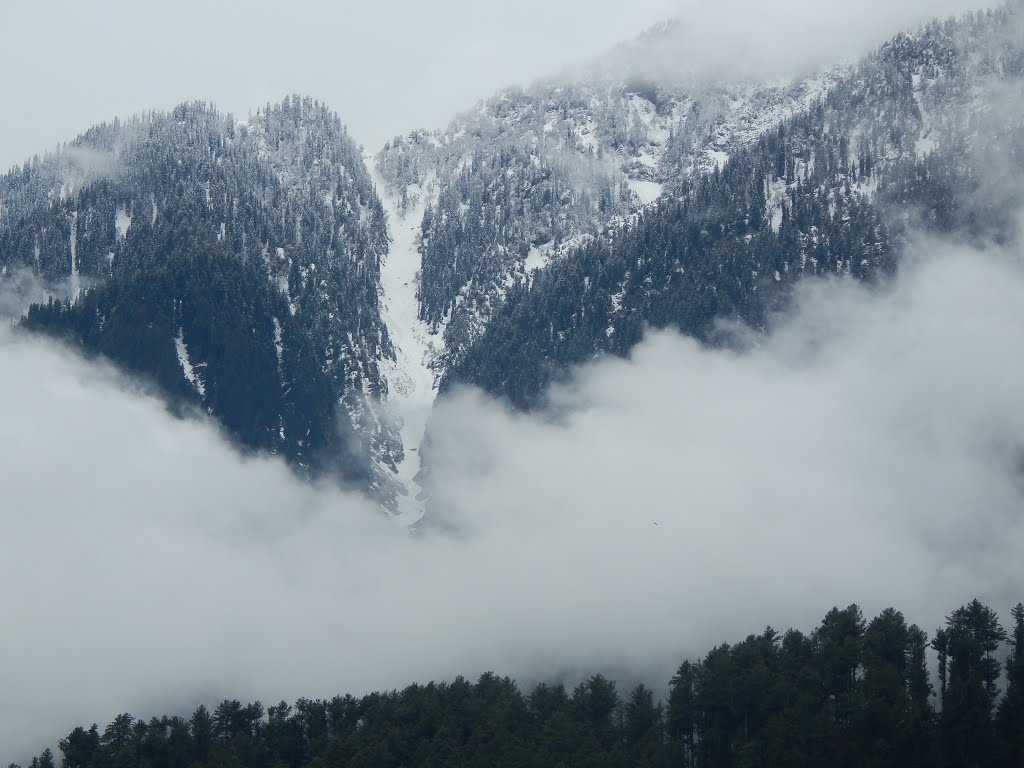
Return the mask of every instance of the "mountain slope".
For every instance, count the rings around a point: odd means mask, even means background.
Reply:
[[[875,282],[895,270],[907,230],[919,226],[976,237],[1010,237],[1014,220],[985,193],[994,184],[1019,184],[1021,112],[996,106],[1022,103],[1021,3],[1015,0],[999,11],[931,24],[913,35],[899,35],[864,61],[787,83],[708,83],[686,74],[633,68],[636,50],[672,42],[672,24],[582,70],[523,89],[506,89],[437,132],[416,131],[387,144],[374,158],[372,175],[336,115],[311,99],[289,98],[240,123],[201,103],[94,128],[71,145],[0,178],[0,271],[9,276],[25,269],[66,288],[69,298],[32,307],[24,326],[57,334],[154,379],[175,403],[204,409],[244,447],[282,454],[309,477],[331,476],[369,490],[406,520],[419,517],[420,448],[436,388],[472,383],[521,407],[533,407],[570,366],[603,354],[628,354],[648,327],[673,327],[711,344],[723,340],[722,320],[764,329],[804,275],[837,275]]]
[[[421,317],[446,339],[445,367],[458,364],[468,348],[477,340],[513,282],[599,234],[609,223],[626,219],[657,199],[663,188],[722,166],[732,152],[753,142],[786,117],[803,112],[840,75],[838,70],[787,85],[766,85],[746,83],[669,85],[592,73],[576,81],[553,80],[525,89],[507,89],[457,119],[443,132],[415,132],[389,143],[377,157],[378,170],[400,201],[415,201],[426,194],[428,204],[422,227]]]
[[[294,97],[260,111],[247,123],[238,123],[207,105],[193,104],[95,128],[59,152],[9,174],[0,181],[0,258],[5,271],[28,267],[47,279],[67,278],[89,288],[65,302],[32,307],[24,326],[61,335],[132,370],[147,374],[177,400],[193,403],[215,417],[242,446],[284,454],[301,470],[383,490],[398,437],[379,417],[373,403],[387,391],[378,363],[395,355],[379,307],[380,262],[387,246],[384,213],[358,151],[336,116],[319,103]]]
[[[378,172],[373,174],[387,218],[391,243],[381,271],[381,293],[383,305],[383,317],[393,344],[394,358],[383,360],[382,367],[388,390],[386,411],[399,430],[402,452],[395,456],[397,491],[394,509],[405,522],[414,523],[422,516],[422,506],[419,497],[420,450],[435,397],[438,361],[443,353],[443,338],[431,332],[429,324],[420,319],[418,291],[420,271],[420,223],[427,203],[421,195],[414,202],[402,201],[387,190],[387,185]]]
[[[831,84],[823,98],[747,147],[731,150],[728,162],[709,173],[678,172],[667,177],[671,190],[658,206],[629,221],[609,228],[601,238],[571,251],[531,279],[517,281],[479,339],[446,374],[444,386],[469,382],[525,408],[537,403],[548,384],[561,378],[570,366],[604,353],[627,354],[648,327],[673,327],[707,342],[716,342],[723,319],[763,329],[796,282],[806,275],[847,275],[872,282],[896,268],[904,231],[912,224],[967,236],[1008,237],[1014,225],[1012,211],[993,207],[982,193],[997,163],[1011,180],[1023,178],[1020,117],[994,111],[1010,91],[1020,92],[1022,45],[1020,4],[1014,3],[996,12],[970,15],[959,21],[935,22],[914,35],[901,35]]]

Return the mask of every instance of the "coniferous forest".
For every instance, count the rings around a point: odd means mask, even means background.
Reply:
[[[571,367],[604,354],[627,355],[649,328],[672,328],[712,345],[723,320],[769,331],[772,315],[785,307],[794,286],[806,277],[832,276],[879,284],[896,273],[910,233],[928,232],[979,242],[1006,242],[1015,228],[1016,186],[999,186],[1024,174],[1024,128],[1017,119],[988,119],[978,112],[973,88],[1018,87],[1024,71],[1019,7],[1008,6],[998,11],[929,25],[915,36],[899,35],[829,87],[827,95],[730,153],[726,163],[698,173],[679,172],[704,145],[683,127],[669,137],[662,162],[670,191],[657,204],[606,228],[604,236],[585,240],[529,279],[515,279],[505,291],[505,299],[483,330],[452,358],[441,389],[459,383],[476,385],[522,409],[537,406],[551,382],[564,380]]]
[[[59,742],[60,764],[66,768],[384,768],[445,766],[557,768],[561,766],[725,768],[764,767],[1018,768],[1024,764],[1024,604],[1013,607],[1008,630],[995,610],[976,600],[952,612],[931,637],[892,608],[867,621],[858,605],[831,609],[813,632],[766,630],[736,643],[717,646],[699,660],[685,660],[660,692],[641,684],[626,690],[599,673],[574,686],[544,683],[525,691],[512,680],[487,673],[476,680],[410,686],[402,690],[269,705],[226,700],[211,709],[201,706],[188,717],[173,715],[140,719],[122,713],[102,729],[95,725],[77,727]],[[31,762],[29,768],[53,768],[58,760],[49,749]],[[936,676],[931,671],[932,654],[937,660]]]
[[[151,380],[177,405],[198,408],[214,418],[245,449],[283,455],[305,476],[330,476],[364,487],[379,485],[396,449],[394,435],[377,418],[371,403],[387,391],[377,364],[394,352],[378,310],[379,268],[387,243],[384,216],[359,152],[337,115],[310,98],[290,97],[262,109],[244,124],[202,102],[95,127],[70,145],[0,177],[0,263],[4,271],[30,268],[46,280],[69,276],[74,295],[30,307],[22,326],[59,337]]]

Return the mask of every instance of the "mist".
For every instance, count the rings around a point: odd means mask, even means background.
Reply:
[[[434,3],[303,0],[286,4],[273,0],[182,0],[176,3],[117,0],[5,0],[0,6],[0,29],[7,33],[0,54],[0,71],[5,73],[4,121],[0,127],[0,168],[5,169],[76,135],[94,123],[195,99],[209,100],[242,119],[252,110],[292,92],[303,92],[336,107],[358,141],[374,151],[395,135],[420,127],[442,127],[458,112],[503,86],[526,83],[602,54],[654,24],[678,14],[681,34],[666,51],[645,51],[645,61],[710,75],[780,77],[835,63],[839,57],[856,57],[901,29],[934,16],[994,5],[993,0],[905,0],[901,2],[824,0],[636,0],[627,4],[605,0],[517,0],[446,0]]]
[[[0,596],[5,632],[0,633],[0,760],[24,760],[80,723],[105,722],[124,710],[142,718],[231,697],[266,701],[355,693],[493,670],[529,682],[603,671],[663,688],[680,661],[771,625],[811,629],[829,607],[857,601],[869,616],[892,604],[931,631],[948,611],[977,596],[1004,613],[1024,585],[1024,408],[1024,359],[1016,352],[1024,335],[1024,270],[1018,254],[922,242],[893,285],[872,291],[845,281],[809,281],[773,334],[741,352],[706,349],[673,333],[654,333],[627,360],[607,359],[580,369],[542,414],[520,415],[474,391],[459,392],[439,406],[432,429],[431,478],[437,523],[414,537],[361,497],[301,483],[278,459],[242,456],[203,418],[177,419],[142,385],[49,341],[0,330],[4,440],[0,442]]]
[[[749,0],[677,0],[678,23],[669,35],[639,48],[630,64],[638,73],[658,80],[694,77],[706,80],[750,79],[759,81],[799,77],[839,64],[851,64],[899,32],[911,31],[933,19],[958,16],[968,11],[984,10],[1004,4],[1001,0],[905,0],[895,3],[884,0],[784,0],[768,3]]]

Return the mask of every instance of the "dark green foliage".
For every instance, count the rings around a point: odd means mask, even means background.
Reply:
[[[1010,639],[1011,653],[1006,665],[1007,691],[998,709],[997,724],[1000,743],[1002,747],[1001,759],[1004,765],[1017,767],[1024,766],[1024,604],[1018,603],[1013,610],[1014,629]]]
[[[183,104],[172,111],[96,128],[52,156],[0,178],[0,267],[29,267],[45,278],[70,277],[85,289],[76,302],[53,301],[30,308],[24,327],[60,336],[155,382],[174,402],[194,404],[216,418],[233,438],[249,449],[282,454],[305,474],[336,476],[365,486],[370,483],[369,444],[387,444],[388,437],[357,423],[366,406],[365,395],[379,396],[385,387],[376,363],[394,354],[378,307],[380,258],[387,248],[384,215],[357,147],[349,139],[337,116],[313,100],[291,97],[241,124],[203,104]]]
[[[893,260],[888,231],[877,210],[850,187],[852,180],[845,174],[818,166],[815,172],[788,185],[774,230],[764,213],[764,191],[783,181],[775,177],[773,157],[779,141],[794,149],[824,119],[820,114],[762,141],[756,148],[732,160],[725,169],[691,183],[680,199],[665,202],[624,227],[567,254],[530,281],[522,281],[509,290],[504,307],[497,313],[480,339],[449,372],[444,385],[468,381],[521,407],[533,406],[542,391],[570,367],[602,353],[627,354],[641,338],[645,327],[672,327],[704,341],[714,342],[721,320],[737,320],[756,328],[765,328],[771,312],[780,306],[797,280],[807,275],[850,275],[869,281],[892,272]]]
[[[996,751],[993,714],[1001,665],[994,655],[1007,637],[996,613],[975,600],[948,616],[946,627],[937,631],[932,645],[939,655],[941,681],[943,752],[948,766],[959,768],[992,764]]]
[[[32,760],[30,764],[30,768],[55,768],[55,764],[52,752],[48,747],[37,757]]]
[[[656,208],[609,228],[602,236],[562,255],[532,279],[523,279],[507,290],[503,306],[489,311],[487,327],[453,360],[442,385],[470,383],[523,408],[536,406],[549,384],[563,377],[571,366],[604,354],[627,355],[648,328],[674,328],[707,344],[723,343],[723,320],[766,332],[775,313],[786,305],[797,282],[808,276],[839,276],[875,283],[894,273],[910,229],[922,229],[971,240],[1007,240],[1016,229],[1016,201],[1024,191],[1024,133],[1018,117],[991,113],[990,106],[1003,102],[1003,89],[1021,87],[1014,65],[1024,49],[1018,4],[998,10],[929,25],[913,35],[899,35],[832,85],[826,95],[754,142],[726,144],[729,163],[708,173],[694,170],[718,120],[695,105],[667,145],[660,173],[671,189]]]
[[[924,655],[925,635],[918,627],[907,625],[902,614],[889,608],[868,625],[864,637],[863,686],[866,705],[862,722],[863,736],[869,751],[868,765],[894,764],[909,766],[927,764],[929,757],[928,734],[933,724],[930,703],[931,692]]]
[[[100,738],[97,726],[93,726],[87,730],[79,727],[71,732],[68,737],[60,742],[60,749],[63,756],[63,767],[68,768],[89,768],[100,749]]]
[[[565,242],[586,233],[597,233],[608,220],[629,210],[630,194],[624,178],[614,166],[575,146],[576,136],[550,135],[538,144],[534,121],[579,109],[571,90],[550,101],[516,92],[488,104],[492,114],[468,125],[470,135],[449,144],[415,133],[390,143],[377,158],[381,173],[406,196],[410,185],[422,185],[429,177],[438,187],[437,199],[426,206],[421,228],[420,318],[436,328],[444,322],[447,362],[459,360],[464,350],[477,339],[490,314],[500,306],[500,296],[510,275],[523,275],[523,262],[533,247],[557,249]]]
[[[167,716],[144,721],[122,714],[103,730],[76,728],[59,744],[66,768],[348,768],[410,768],[450,766],[546,768],[550,766],[728,768],[832,768],[836,766],[1020,768],[1020,656],[1024,641],[1024,607],[1014,608],[1015,630],[1009,664],[1009,688],[997,715],[998,732],[992,731],[997,665],[990,655],[1005,636],[993,612],[975,601],[952,614],[935,642],[944,655],[946,711],[935,717],[924,654],[928,638],[891,608],[865,624],[858,606],[832,610],[810,636],[791,630],[782,635],[770,628],[735,645],[720,645],[699,662],[684,662],[670,682],[666,706],[659,703],[654,692],[640,684],[622,699],[614,682],[598,674],[587,679],[568,694],[562,685],[540,685],[527,695],[509,679],[485,673],[475,684],[459,678],[450,683],[408,686],[405,690],[272,705],[225,700],[210,713],[201,706],[189,720]],[[33,768],[52,768],[52,756],[45,752],[32,763]]]
[[[534,245],[556,244],[579,230],[596,229],[624,207],[614,177],[599,164],[582,169],[583,159],[575,159],[574,165],[550,155],[537,164],[536,156],[517,146],[503,146],[495,150],[479,150],[443,188],[437,203],[426,211],[422,229],[421,317],[435,325],[456,310],[459,291],[470,282],[480,288],[503,278],[513,262]],[[590,176],[586,181],[572,178],[573,174]]]

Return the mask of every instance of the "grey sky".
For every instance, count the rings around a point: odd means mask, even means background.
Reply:
[[[0,72],[4,72],[3,119],[0,123],[0,168],[6,168],[73,136],[98,121],[196,98],[210,100],[239,116],[288,92],[305,92],[337,108],[360,141],[373,150],[397,132],[444,124],[453,114],[504,84],[528,81],[594,55],[681,10],[688,24],[684,60],[733,62],[746,71],[804,66],[859,52],[902,26],[933,15],[986,4],[989,0],[904,0],[900,2],[828,0],[632,0],[442,0],[427,3],[416,0],[176,0],[4,0],[0,5]]]
[[[504,83],[537,77],[579,58],[591,55],[671,14],[672,0],[633,0],[629,3],[587,0],[552,2],[545,0],[445,0],[437,3],[414,0],[246,0],[183,0],[154,2],[131,0],[6,0],[0,6],[4,44],[0,49],[0,71],[4,72],[5,119],[0,124],[0,166],[6,167],[73,135],[96,121],[194,98],[208,99],[239,115],[292,91],[307,93],[336,107],[360,141],[375,149],[397,132],[441,123]]]

